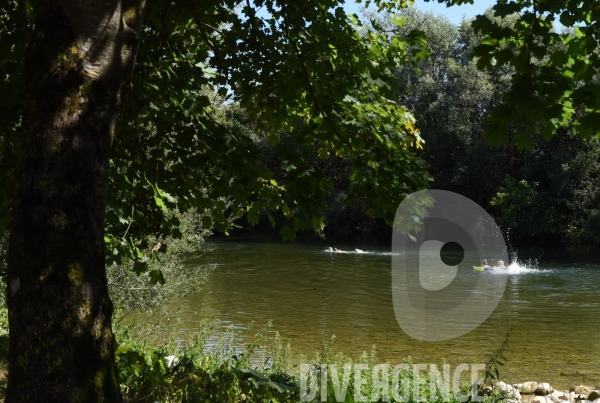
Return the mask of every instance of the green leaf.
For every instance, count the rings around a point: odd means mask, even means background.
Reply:
[[[204,229],[211,229],[212,227],[212,220],[210,216],[203,216],[201,221]]]
[[[166,284],[165,283],[165,279],[164,279],[162,271],[158,270],[153,270],[149,273],[149,277],[150,279],[152,284],[155,284],[159,283],[162,285]]]
[[[139,275],[147,271],[148,269],[148,264],[147,262],[143,262],[138,260],[134,262],[133,271],[137,274]]]
[[[330,156],[329,152],[324,148],[320,148],[318,152],[318,157],[325,160],[326,158],[327,160]]]
[[[299,218],[300,217],[295,217],[294,220],[293,226],[294,232],[296,232],[304,230],[306,226],[305,221]]]
[[[268,218],[272,226],[272,228],[275,228],[276,226],[276,222],[273,216],[269,212],[268,217]]]
[[[533,137],[528,134],[524,133],[520,132],[522,133],[517,133],[513,138],[513,140],[519,149],[530,149],[533,147],[534,141]]]
[[[280,236],[281,234],[283,240],[286,241],[291,241],[295,240],[296,236],[296,232],[290,226],[286,225],[280,230]]]
[[[115,354],[118,355],[124,354],[134,349],[130,346],[126,345],[121,345],[116,349]]]
[[[163,211],[167,209],[167,208],[162,199],[163,198],[157,197],[159,196],[154,196],[154,198],[156,205],[160,207]]]

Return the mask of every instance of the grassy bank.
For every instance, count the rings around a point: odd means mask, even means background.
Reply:
[[[320,351],[310,358],[302,356],[292,361],[289,346],[284,347],[278,334],[268,341],[269,325],[254,335],[253,341],[242,350],[238,348],[247,337],[252,328],[236,333],[227,333],[211,348],[206,349],[206,340],[211,328],[207,322],[202,322],[196,336],[192,342],[182,347],[168,342],[158,347],[123,329],[119,331],[119,346],[117,350],[117,361],[125,401],[132,402],[287,402],[309,401],[314,402],[395,401],[416,402],[423,401],[440,403],[465,401],[452,392],[444,393],[442,375],[417,369],[408,358],[400,368],[385,364],[377,364],[376,348],[355,358],[339,353],[333,354],[333,339],[323,343]],[[458,390],[460,394],[466,396],[470,394],[470,383],[463,377]],[[498,393],[493,392],[485,399],[489,402],[504,400]],[[161,328],[155,327],[143,330],[148,336]],[[487,384],[494,382],[490,377]],[[326,383],[321,381],[325,375]]]

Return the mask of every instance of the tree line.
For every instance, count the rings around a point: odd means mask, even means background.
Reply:
[[[599,213],[600,191],[594,184],[598,183],[600,168],[598,159],[600,146],[596,139],[585,140],[574,134],[572,128],[561,128],[550,140],[533,133],[535,141],[530,149],[521,149],[513,142],[491,147],[484,135],[491,114],[509,88],[515,69],[508,66],[497,66],[485,72],[477,68],[474,53],[484,37],[476,33],[469,19],[455,25],[442,15],[435,15],[410,8],[397,14],[409,22],[399,29],[388,16],[366,12],[363,18],[377,22],[388,32],[405,34],[417,28],[425,34],[430,52],[428,59],[400,66],[394,72],[396,84],[394,98],[400,105],[406,105],[415,117],[424,145],[419,154],[425,162],[431,178],[428,187],[456,192],[474,200],[492,214],[514,246],[540,242],[554,245],[595,244],[600,240]],[[346,159],[321,160],[315,151],[310,163],[327,173],[333,182],[324,212],[327,234],[337,236],[366,236],[388,242],[391,230],[382,221],[366,214],[368,204],[363,197],[351,201],[346,191],[350,180],[350,161]],[[284,141],[275,147],[257,138],[264,166],[271,169],[281,162],[283,154],[296,149],[292,141]],[[264,216],[261,225],[254,227],[242,220],[239,224],[248,231],[269,233],[273,230]],[[506,17],[504,24],[515,24],[514,18]],[[286,217],[280,216],[279,221],[284,222]],[[487,16],[494,18],[491,9]],[[513,137],[517,130],[511,127]]]

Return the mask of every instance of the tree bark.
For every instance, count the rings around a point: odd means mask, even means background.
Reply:
[[[104,232],[109,156],[114,128],[129,82],[138,46],[145,0],[42,0],[38,7],[34,33],[28,46],[25,63],[27,98],[24,108],[18,159],[16,193],[10,230],[8,264],[9,356],[7,402],[121,402],[121,396],[114,358],[114,339],[111,326],[112,304],[109,298],[105,270]]]

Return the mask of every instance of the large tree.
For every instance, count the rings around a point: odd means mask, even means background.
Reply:
[[[10,342],[9,353],[9,384],[6,401],[120,401],[119,384],[115,373],[113,337],[111,327],[112,305],[109,298],[105,273],[104,234],[109,157],[116,121],[128,87],[138,47],[144,1],[130,4],[115,0],[103,2],[45,1],[37,5],[35,27],[24,59],[26,92],[21,125],[15,196],[10,227],[7,300],[9,309]]]
[[[351,196],[364,195],[371,204],[370,212],[391,222],[397,205],[404,195],[426,185],[428,176],[415,152],[421,142],[409,111],[391,101],[391,74],[398,64],[408,62],[411,54],[423,57],[422,38],[417,32],[389,41],[387,36],[361,30],[358,20],[347,17],[336,1],[301,2],[273,1],[239,4],[235,2],[151,1],[88,1],[44,0],[37,2],[10,2],[1,9],[3,88],[15,98],[3,101],[2,163],[18,162],[14,177],[11,169],[3,173],[0,183],[3,189],[15,188],[14,200],[2,195],[3,221],[11,212],[8,269],[8,297],[10,340],[8,401],[120,401],[120,391],[114,363],[114,344],[111,328],[112,307],[107,292],[105,264],[123,256],[135,258],[134,270],[140,272],[146,269],[144,235],[177,234],[177,222],[164,212],[167,207],[186,209],[193,207],[215,211],[206,223],[226,231],[229,216],[247,215],[254,222],[260,210],[281,211],[295,219],[281,229],[283,237],[292,240],[298,230],[311,229],[320,233],[323,227],[322,207],[331,181],[305,158],[317,149],[319,158],[353,157]],[[299,148],[281,163],[278,182],[272,171],[259,167],[254,136],[264,136],[276,143],[282,131],[288,133]],[[252,129],[225,124],[211,95],[215,90],[249,117]],[[131,76],[139,47],[140,70]],[[261,6],[267,10],[263,18],[255,15]],[[150,278],[161,282],[161,272],[154,272]],[[394,3],[380,2],[379,8],[392,8]],[[128,92],[131,98],[120,120]],[[24,73],[19,72],[24,51]]]

